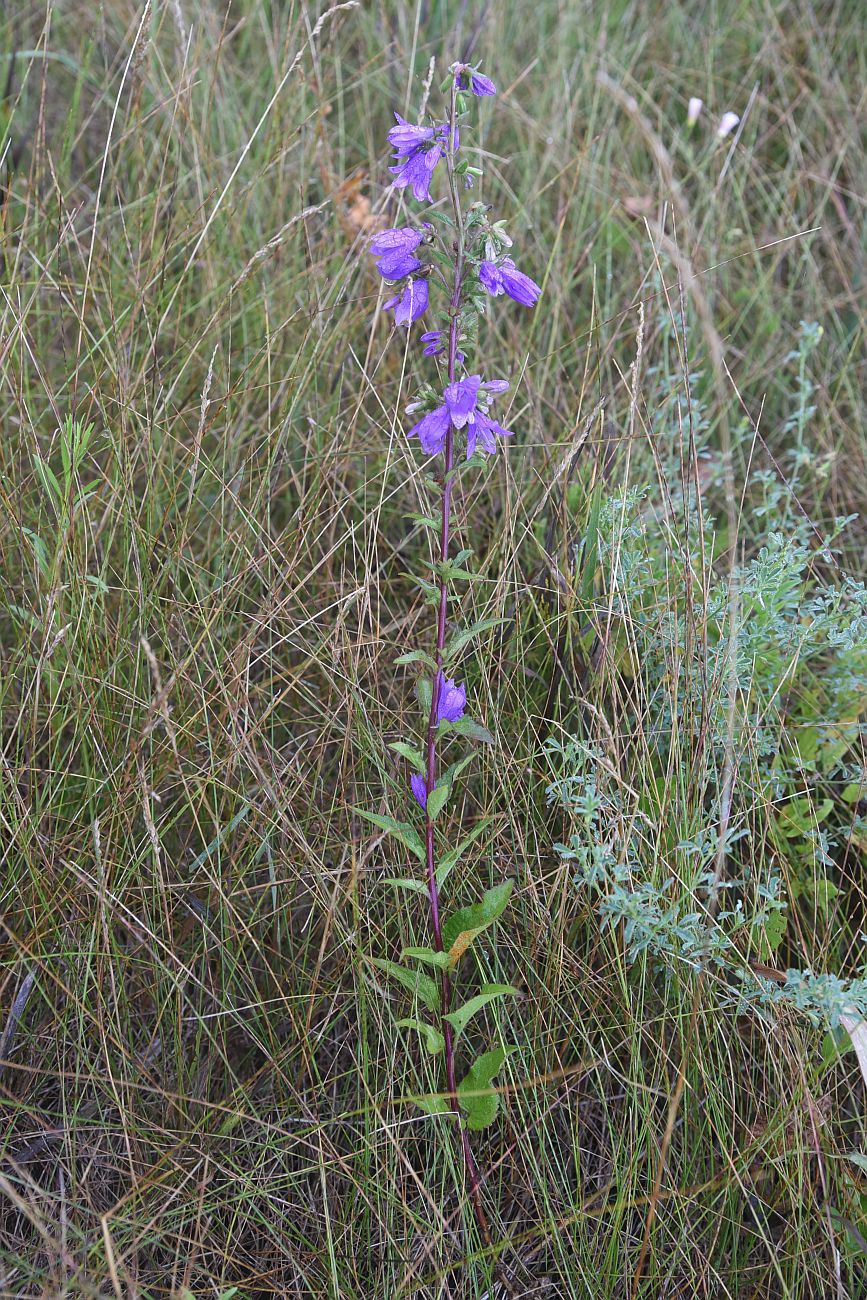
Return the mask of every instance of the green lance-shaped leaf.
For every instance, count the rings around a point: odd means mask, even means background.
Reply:
[[[405,666],[417,662],[422,663],[436,672],[438,669],[436,662],[432,657],[421,651],[415,650],[403,654],[399,656],[393,661],[395,666]]]
[[[438,985],[432,977],[420,971],[414,971],[387,960],[379,958],[370,958],[370,963],[396,980],[413,996],[417,996],[431,1012],[439,1011],[440,1003],[440,995]]]
[[[408,890],[427,896],[429,892],[427,884],[421,881],[410,878],[404,878],[384,877],[380,883]]]
[[[416,1019],[408,1018],[397,1022],[397,1027],[415,1029],[424,1040],[426,1049],[430,1055],[438,1055],[444,1051],[445,1043],[443,1035],[434,1025],[425,1023]]]
[[[429,947],[408,947],[402,950],[402,957],[420,960],[441,970],[448,970],[451,964],[451,960],[446,952],[438,952]]]
[[[506,620],[502,618],[495,618],[480,621],[470,627],[457,632],[449,639],[444,651],[444,659],[448,662],[477,637],[494,628],[503,624]]]
[[[417,831],[409,823],[399,822],[388,816],[373,813],[357,807],[353,810],[359,815],[378,827],[396,836],[404,845],[413,854],[421,861],[425,862],[425,847]]]
[[[440,723],[440,730],[450,730],[456,733],[487,744],[494,744],[494,737],[489,730],[469,717],[465,716],[454,722],[444,721]]]
[[[469,907],[461,909],[444,922],[442,934],[444,947],[455,964],[473,942],[477,936],[497,920],[506,907],[513,888],[513,881],[507,880],[487,891],[480,902]]]
[[[502,1067],[508,1055],[517,1050],[515,1047],[493,1049],[478,1057],[457,1087],[458,1100],[467,1114],[467,1127],[472,1130],[480,1130],[489,1126],[495,1119],[499,1106],[499,1096],[497,1092],[489,1089],[491,1082]]]
[[[403,757],[421,774],[425,774],[426,768],[425,759],[421,752],[415,747],[405,742],[394,742],[389,745],[389,748]]]
[[[437,885],[441,888],[446,882],[451,872],[467,848],[497,819],[493,816],[482,819],[464,839],[452,850],[445,855],[437,868],[436,875]]]
[[[494,984],[483,986],[480,993],[470,999],[459,1008],[443,1017],[453,1026],[456,1038],[462,1033],[473,1016],[490,1003],[507,994],[516,994],[520,991],[511,985]]]

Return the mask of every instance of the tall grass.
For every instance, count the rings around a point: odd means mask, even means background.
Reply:
[[[406,865],[350,808],[404,809],[403,775],[380,738],[400,738],[409,684],[392,662],[427,621],[408,569],[427,541],[404,524],[426,492],[400,420],[414,358],[391,345],[365,241],[379,218],[391,108],[410,114],[427,67],[473,50],[504,92],[481,138],[488,179],[507,194],[527,267],[546,287],[532,326],[499,313],[490,326],[492,373],[514,374],[513,445],[462,499],[456,528],[476,549],[475,618],[504,618],[467,671],[497,730],[496,762],[467,787],[464,824],[496,816],[454,873],[454,897],[466,903],[508,873],[515,879],[510,928],[477,954],[479,976],[523,988],[507,1016],[522,1068],[502,1073],[504,1121],[481,1142],[498,1257],[520,1296],[857,1296],[865,1292],[865,1252],[862,1089],[856,1059],[787,1007],[738,1014],[720,1009],[723,980],[627,959],[623,927],[604,928],[594,900],[555,848],[576,826],[545,794],[568,736],[601,756],[612,845],[633,844],[645,878],[690,903],[678,846],[697,837],[726,778],[725,747],[696,742],[696,719],[729,716],[726,673],[702,675],[702,596],[757,556],[773,530],[806,535],[805,587],[863,573],[865,456],[863,387],[864,41],[857,6],[792,3],[585,6],[526,0],[314,7],[293,3],[53,4],[12,8],[0,20],[10,71],[0,112],[3,175],[0,493],[0,839],[3,865],[0,1179],[2,1296],[485,1296],[492,1259],[469,1248],[471,1216],[431,1125],[406,1099],[437,1087],[424,1057],[393,1027],[400,1000],[365,960],[425,940],[423,908],[382,881]],[[781,688],[756,706],[801,783],[776,792],[748,727],[732,781],[753,864],[773,866],[787,886],[787,929],[744,959],[853,975],[864,959],[862,695],[842,715],[823,654],[804,675],[799,651],[767,634]],[[605,508],[641,488],[613,551],[646,576],[631,605],[617,604],[616,565],[598,539]],[[793,759],[807,731],[839,750],[827,769]],[[743,116],[737,135],[717,144],[713,127],[725,108]],[[656,703],[665,688],[675,706],[663,746]],[[689,96],[706,99],[704,123],[685,131]],[[821,542],[851,513],[832,558]],[[689,655],[670,630],[679,617],[691,638]],[[823,327],[805,350],[801,321]]]

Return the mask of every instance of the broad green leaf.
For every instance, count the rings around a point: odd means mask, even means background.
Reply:
[[[444,922],[442,934],[444,947],[448,952],[456,963],[478,935],[492,924],[502,913],[507,905],[513,886],[512,880],[507,880],[485,892],[480,902],[469,907],[461,909]]]
[[[450,793],[450,782],[445,781],[441,781],[432,792],[428,795],[426,803],[426,811],[431,820],[434,820],[442,810],[446,803]]]
[[[447,1114],[451,1113],[451,1109],[447,1102],[444,1098],[437,1096],[415,1098],[415,1104],[425,1112],[432,1115],[437,1114]]]
[[[353,810],[364,818],[380,828],[393,834],[423,863],[426,859],[425,847],[417,831],[409,823],[399,822],[390,817],[370,812],[357,807]]]
[[[423,961],[440,969],[447,970],[451,964],[449,956],[446,952],[438,952],[429,947],[408,947],[403,950],[401,955],[405,958],[410,958]]]
[[[419,750],[405,742],[394,742],[389,745],[389,748],[408,760],[419,773],[423,775],[426,769],[425,761],[423,756]]]
[[[438,1011],[440,1006],[440,994],[436,981],[430,976],[420,971],[414,971],[387,960],[379,958],[370,958],[370,963],[397,980],[412,996],[417,995],[429,1010],[433,1012]]]
[[[473,1016],[486,1006],[500,997],[507,994],[516,994],[520,991],[513,986],[497,984],[483,986],[481,992],[469,1000],[456,1010],[442,1017],[454,1027],[456,1038],[462,1033]]]
[[[416,1019],[411,1018],[398,1021],[397,1027],[415,1029],[425,1041],[425,1045],[429,1054],[436,1055],[444,1051],[445,1043],[442,1033],[432,1024],[427,1024]]]
[[[432,670],[437,671],[437,667],[436,663],[430,656],[423,652],[416,650],[401,655],[393,661],[396,666],[403,666],[418,662],[422,663],[431,668]]]
[[[458,1098],[467,1115],[467,1127],[472,1130],[480,1130],[489,1126],[495,1118],[499,1107],[499,1096],[497,1092],[488,1090],[493,1079],[501,1069],[508,1055],[517,1050],[515,1047],[493,1049],[485,1053],[475,1061],[457,1088]]]
[[[444,657],[447,661],[456,655],[475,638],[507,621],[502,618],[494,618],[481,621],[466,629],[455,633],[450,639],[445,648]]]
[[[468,847],[491,825],[495,819],[493,816],[482,819],[473,829],[456,847],[444,856],[436,870],[437,885],[441,887],[445,884],[449,875]]]
[[[486,744],[494,744],[494,737],[490,731],[469,717],[465,716],[453,723],[440,723],[441,728],[447,728],[459,734]]]

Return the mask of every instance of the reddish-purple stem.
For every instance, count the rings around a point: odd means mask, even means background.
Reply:
[[[486,1246],[492,1242],[482,1199],[480,1174],[458,1106],[453,1031],[445,1017],[450,1011],[451,986],[448,974],[444,970],[441,974],[441,1027],[445,1044],[445,1063],[449,1103],[456,1116],[460,1130],[463,1156],[470,1193],[477,1222]],[[434,678],[427,734],[427,772],[426,783],[428,794],[435,788],[437,772],[437,714],[443,678],[443,656],[445,641],[448,593],[446,577],[441,574],[439,578],[439,599],[435,656],[438,670]],[[426,866],[434,947],[437,952],[444,951],[436,874],[433,820],[426,812]],[[449,424],[445,443],[445,477],[442,499],[439,560],[443,564],[447,563],[450,537],[450,515],[454,459],[454,426]],[[448,378],[450,383],[456,379],[456,363],[462,284],[463,255],[462,234],[459,230],[458,255],[451,303],[448,354]],[[461,219],[454,183],[453,165],[456,112],[456,96],[453,88],[450,119],[450,147],[447,159],[457,222]]]

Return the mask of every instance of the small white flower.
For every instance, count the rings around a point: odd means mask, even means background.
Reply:
[[[717,138],[721,140],[727,137],[738,125],[740,121],[740,116],[734,112],[728,111],[721,118],[717,132]]]
[[[687,125],[690,128],[694,126],[698,120],[703,107],[703,99],[696,97],[691,97],[688,104]]]

